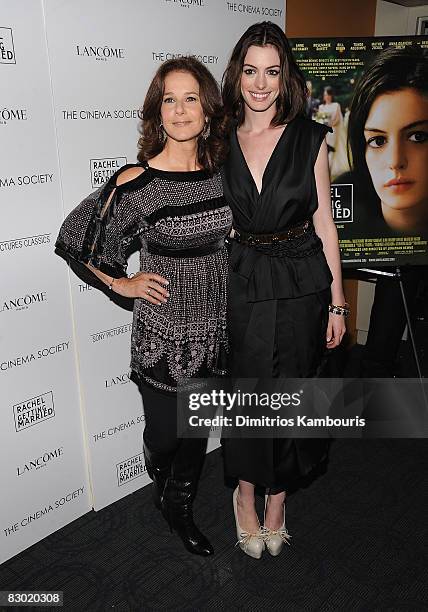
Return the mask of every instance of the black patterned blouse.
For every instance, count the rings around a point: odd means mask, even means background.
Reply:
[[[226,375],[226,356],[228,349],[226,326],[227,258],[224,240],[230,230],[232,219],[231,212],[224,199],[220,175],[209,176],[204,170],[189,172],[174,172],[155,169],[143,164],[145,171],[138,177],[120,186],[116,186],[116,178],[121,171],[135,165],[127,165],[112,176],[106,184],[83,200],[67,217],[62,224],[56,244],[58,253],[89,264],[116,278],[126,276],[127,255],[136,239],[140,243],[140,270],[159,274],[169,281],[168,289],[170,296],[166,304],[154,305],[143,299],[135,299],[131,345],[131,368],[147,383],[160,390],[174,392],[180,379]],[[107,207],[106,202],[114,188],[117,188]]]

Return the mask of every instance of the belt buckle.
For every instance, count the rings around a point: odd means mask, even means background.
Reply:
[[[247,243],[250,245],[254,243],[255,241],[255,240],[254,236],[250,234],[249,236],[248,234]]]

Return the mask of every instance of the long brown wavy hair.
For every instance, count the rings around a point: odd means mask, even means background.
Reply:
[[[271,123],[272,127],[284,124],[298,116],[305,115],[306,101],[309,94],[305,79],[294,58],[287,38],[279,26],[269,21],[254,24],[247,29],[233,49],[229,62],[222,79],[222,92],[224,111],[227,118],[237,121],[239,127],[244,121],[245,108],[241,93],[241,78],[245,57],[250,46],[260,46],[273,45],[277,49],[280,59],[280,91],[276,103],[277,111]]]
[[[218,85],[210,71],[198,60],[191,56],[169,59],[159,67],[148,89],[143,106],[139,113],[141,121],[139,130],[141,135],[138,142],[139,151],[137,157],[140,162],[147,161],[160,153],[164,148],[165,144],[162,131],[159,126],[161,122],[161,108],[166,76],[172,72],[188,72],[198,81],[200,98],[203,111],[210,124],[210,135],[205,140],[201,135],[198,139],[197,160],[200,165],[211,174],[217,171],[225,159],[227,152],[227,141],[224,136],[223,114],[220,90]]]

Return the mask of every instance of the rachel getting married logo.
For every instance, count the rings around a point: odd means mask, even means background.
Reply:
[[[13,33],[12,28],[6,27],[0,27],[0,63],[9,64],[16,64],[15,49],[14,50]]]
[[[134,456],[123,460],[116,465],[117,481],[119,487],[142,475],[146,472],[146,468],[144,463],[143,458],[141,453]]]
[[[13,410],[16,432],[19,432],[23,430],[45,421],[55,416],[53,391],[50,391],[34,397],[21,401],[13,406]]]
[[[114,173],[127,163],[127,157],[116,157],[114,158],[108,158],[90,159],[90,166],[91,184],[93,188],[101,187]]]
[[[335,222],[339,224],[344,223],[353,223],[353,184],[331,184],[331,202],[333,218]]]

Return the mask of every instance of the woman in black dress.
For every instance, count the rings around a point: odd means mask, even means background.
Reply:
[[[104,186],[86,198],[66,217],[55,245],[59,253],[84,263],[112,291],[135,300],[131,343],[133,379],[137,382],[143,397],[145,417],[143,444],[147,472],[154,481],[154,501],[190,552],[201,555],[212,555],[213,547],[193,522],[192,506],[206,450],[206,439],[177,439],[177,409],[176,392],[179,381],[194,377],[225,376],[228,346],[226,332],[226,301],[227,255],[223,240],[231,228],[231,212],[224,199],[219,167],[224,158],[225,144],[221,134],[222,116],[220,92],[213,77],[203,64],[190,57],[167,61],[159,68],[149,88],[143,108],[141,137],[139,144],[138,164],[131,164],[117,171]],[[131,278],[126,275],[128,249],[135,241],[140,247],[141,271]]]
[[[304,78],[294,61],[288,41],[279,27],[269,22],[250,26],[235,46],[223,79],[223,99],[226,113],[233,123],[230,135],[230,151],[223,174],[225,196],[233,211],[233,235],[229,255],[230,269],[228,303],[228,321],[231,345],[231,373],[233,377],[316,377],[324,351],[339,344],[345,331],[344,316],[347,312],[343,294],[337,232],[331,215],[329,172],[325,134],[332,129],[305,118],[307,90]],[[285,491],[309,473],[327,456],[326,440],[254,439],[228,439],[223,442],[226,475],[240,481],[234,493],[234,506],[240,547],[249,555],[259,559],[266,544],[270,554],[277,555],[289,537],[284,518]],[[254,504],[254,485],[260,485],[267,489],[264,528],[260,528]]]

